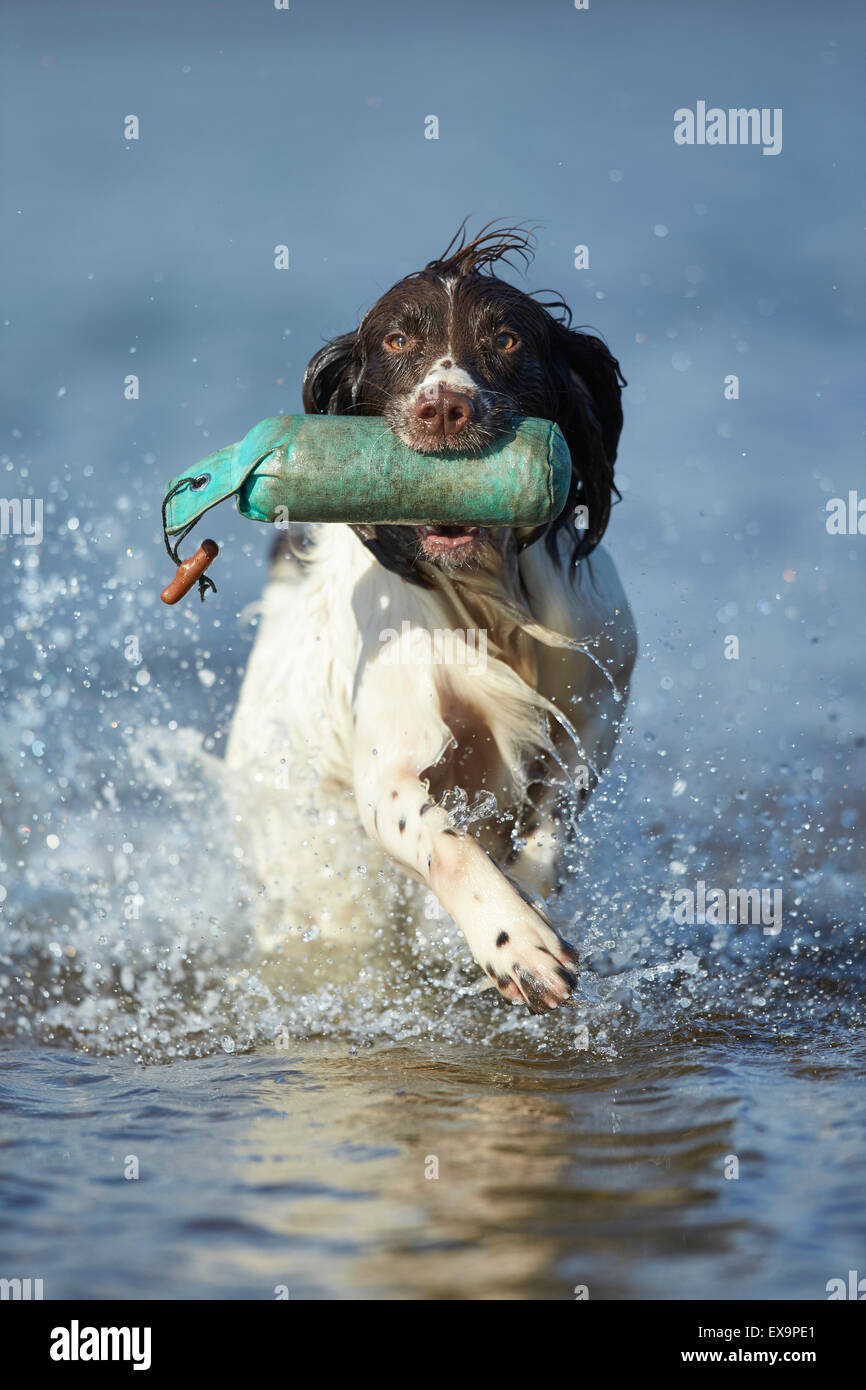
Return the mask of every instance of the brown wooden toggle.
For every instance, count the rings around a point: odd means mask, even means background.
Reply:
[[[190,558],[181,562],[173,579],[161,592],[161,600],[170,606],[176,603],[188,592],[220,552],[217,543],[211,539],[205,539],[195,554]]]

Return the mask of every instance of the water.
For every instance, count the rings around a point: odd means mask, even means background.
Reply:
[[[45,540],[0,537],[2,728],[0,735],[0,1222],[0,1276],[43,1277],[46,1296],[247,1297],[463,1297],[594,1297],[824,1298],[827,1280],[863,1267],[864,870],[863,537],[829,537],[824,504],[861,484],[863,283],[854,200],[865,171],[855,120],[864,20],[849,7],[786,7],[787,29],[743,4],[679,27],[634,4],[628,30],[593,12],[462,9],[444,3],[439,22],[459,16],[463,41],[416,92],[397,58],[416,52],[429,20],[401,8],[384,41],[350,5],[253,16],[240,5],[129,10],[108,30],[45,3],[7,13],[4,75],[19,129],[5,145],[6,236],[16,269],[3,295],[12,394],[3,411],[2,494],[44,498]],[[572,933],[585,958],[577,1001],[552,1019],[531,1019],[478,992],[464,945],[427,897],[407,895],[355,972],[309,941],[304,975],[260,957],[251,939],[255,902],[223,787],[221,753],[255,626],[241,616],[262,585],[268,535],[225,508],[215,515],[218,595],[167,612],[156,596],[170,575],[158,532],[163,482],[268,414],[297,409],[305,360],[395,278],[441,249],[466,211],[544,220],[531,285],[555,285],[611,341],[630,381],[619,475],[624,496],[607,533],[640,627],[642,654],[617,759],[587,813],[574,864]],[[784,153],[674,148],[672,110],[700,98],[785,108]],[[782,892],[781,931],[675,920],[675,893],[716,888]],[[123,144],[117,115],[141,107],[142,141]],[[271,270],[272,246],[290,241],[296,274]],[[591,243],[591,273],[571,269],[574,242]],[[443,120],[438,146],[419,135],[428,110]],[[739,372],[742,399],[726,403],[719,382]],[[123,400],[126,373],[140,374],[141,400]],[[727,636],[739,637],[740,659],[724,659]],[[335,9],[347,51],[333,51]],[[527,93],[503,110],[503,90]]]
[[[576,1285],[588,1285],[591,1298],[822,1298],[827,1279],[861,1266],[862,1232],[851,1221],[851,1188],[862,1179],[863,1051],[841,1028],[739,1026],[727,1019],[620,1039],[618,1057],[552,1055],[539,1039],[495,1037],[488,1046],[442,1045],[429,1039],[351,1049],[341,1042],[318,1040],[279,1055],[217,1056],[143,1071],[126,1057],[103,1059],[30,1047],[4,1051],[3,1104],[15,1103],[16,1123],[3,1154],[9,1203],[2,1242],[7,1266],[46,1279],[45,1297],[272,1298],[281,1284],[295,1297],[573,1298]],[[739,1180],[724,1179],[725,1157],[740,1154]],[[129,1154],[139,1157],[139,1181],[122,1177]]]

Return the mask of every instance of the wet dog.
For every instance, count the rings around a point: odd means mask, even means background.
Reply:
[[[446,526],[328,525],[282,547],[262,601],[260,625],[231,732],[226,761],[247,798],[240,818],[249,830],[248,856],[271,911],[264,937],[270,947],[291,927],[342,939],[376,931],[383,908],[370,883],[392,887],[406,876],[430,890],[465,937],[477,963],[504,997],[542,1013],[567,1001],[575,985],[576,952],[551,924],[551,905],[562,886],[576,815],[612,755],[637,647],[631,614],[612,561],[599,544],[610,518],[623,382],[617,362],[598,337],[572,329],[566,304],[526,293],[495,273],[515,253],[529,259],[530,241],[520,230],[487,229],[468,242],[462,230],[441,256],[388,290],[355,328],[317,351],[304,374],[303,399],[306,412],[374,415],[416,451],[466,455],[491,444],[517,415],[555,420],[569,445],[574,470],[567,506],[550,526],[518,529]]]

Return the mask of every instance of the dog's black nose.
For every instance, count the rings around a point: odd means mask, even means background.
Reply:
[[[470,396],[440,387],[424,393],[416,405],[415,414],[418,421],[432,437],[451,437],[457,435],[472,418],[474,411],[473,403]]]

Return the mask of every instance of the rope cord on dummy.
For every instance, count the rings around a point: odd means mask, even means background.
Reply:
[[[186,487],[194,488],[204,486],[209,479],[206,474],[179,479],[165,495],[162,505],[162,522],[164,543],[168,554],[178,568],[174,578],[162,591],[161,599],[168,604],[174,604],[187,593],[194,583],[198,583],[201,601],[204,601],[207,590],[217,591],[214,581],[203,572],[220,552],[214,540],[206,539],[192,558],[182,561],[179,554],[180,545],[197,523],[197,517],[181,530],[173,548],[169,540],[167,514],[168,504],[175,495]]]

